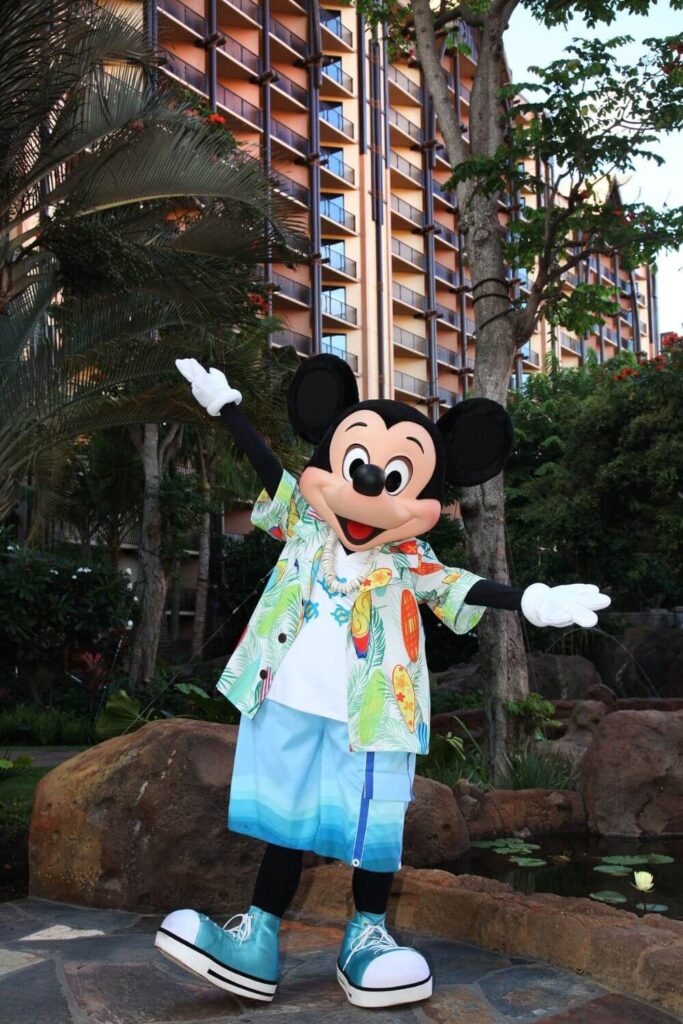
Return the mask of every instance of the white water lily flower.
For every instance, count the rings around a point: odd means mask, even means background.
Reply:
[[[133,586],[132,582],[129,582],[127,585],[127,591],[131,591],[133,590]]]
[[[73,574],[71,578],[73,579],[77,579],[77,575],[75,574]]]
[[[133,621],[134,620],[128,620],[126,627],[129,631],[130,630],[132,629],[134,624]]]
[[[88,567],[80,567],[75,571],[78,573],[91,573],[92,569]]]
[[[131,576],[132,576],[132,570],[129,568],[127,568],[123,570],[126,575]]]
[[[134,595],[133,600],[136,604],[139,603],[139,599],[138,597]]]
[[[49,570],[51,574],[55,574],[57,575],[59,574],[59,570],[53,568]]]
[[[654,886],[654,879],[652,874],[648,871],[641,870],[633,872],[635,881],[632,886],[642,892],[648,892],[652,890]]]

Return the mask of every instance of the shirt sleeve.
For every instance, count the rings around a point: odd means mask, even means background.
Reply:
[[[287,471],[283,470],[282,477],[272,500],[265,489],[261,492],[254,505],[251,517],[252,524],[268,533],[276,539],[283,540],[292,535],[295,526],[308,507],[299,490],[298,481]]]
[[[418,539],[418,567],[416,571],[415,594],[418,600],[427,603],[436,616],[456,634],[464,634],[473,629],[480,620],[485,610],[485,606],[466,604],[465,598],[472,587],[482,578],[463,569],[445,566],[438,559],[429,544]]]

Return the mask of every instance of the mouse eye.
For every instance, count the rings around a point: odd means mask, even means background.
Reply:
[[[370,461],[368,453],[361,445],[354,445],[347,450],[342,465],[342,472],[345,479],[352,482],[354,472],[362,465],[369,464]]]
[[[398,494],[405,489],[412,476],[412,466],[408,459],[402,458],[394,458],[385,466],[385,490],[391,494]]]

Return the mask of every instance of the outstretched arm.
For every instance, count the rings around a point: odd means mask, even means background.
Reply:
[[[467,593],[465,600],[467,604],[493,608],[517,611],[521,610],[521,602],[524,591],[492,580],[481,579],[476,582]]]
[[[230,387],[224,374],[215,368],[206,371],[196,359],[175,360],[179,372],[191,383],[193,396],[205,408],[209,415],[219,416],[229,429],[238,447],[245,454],[272,500],[282,479],[283,469],[278,459],[238,407],[242,399],[241,393]]]
[[[574,623],[583,627],[591,627],[597,624],[596,611],[607,607],[611,602],[608,596],[601,593],[596,585],[584,584],[574,584],[551,587],[541,583],[535,583],[523,590],[488,580],[479,580],[470,589],[465,598],[466,604],[502,609],[521,611],[526,619],[538,627],[564,627]]]

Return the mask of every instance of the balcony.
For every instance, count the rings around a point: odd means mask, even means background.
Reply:
[[[321,85],[321,92],[334,95],[353,95],[353,81],[352,77],[336,64],[329,64],[322,67],[322,73],[323,79]]]
[[[356,229],[356,220],[355,216],[336,203],[328,199],[322,198],[320,204],[320,210],[321,216],[334,223],[334,225],[339,226],[351,233],[354,233]]]
[[[433,190],[435,199],[451,210],[455,210],[457,207],[457,197],[455,193],[444,189],[441,183],[435,179],[433,181]]]
[[[462,359],[460,353],[456,352],[441,345],[437,345],[437,361],[453,369],[459,369],[462,364]]]
[[[394,384],[395,390],[416,398],[426,399],[428,392],[428,383],[413,376],[399,371],[394,371]]]
[[[226,37],[216,48],[218,54],[222,56],[227,67],[226,71],[219,70],[219,74],[228,74],[237,77],[248,78],[252,75],[258,75],[260,71],[260,59],[258,55],[230,37]]]
[[[238,95],[220,83],[216,83],[216,104],[221,107],[230,115],[231,120],[239,122],[237,127],[262,128],[262,112],[258,107]]]
[[[274,289],[274,293],[280,299],[289,304],[293,304],[299,307],[309,307],[311,299],[311,289],[307,286],[289,278],[275,271],[272,276]]]
[[[231,25],[236,24],[242,27],[251,27],[262,24],[262,13],[260,5],[252,0],[220,0],[218,15],[219,27],[224,19]]]
[[[427,340],[401,327],[395,326],[394,329],[393,341],[395,346],[409,350],[412,352],[416,352],[422,355],[427,355]]]
[[[540,367],[540,355],[530,348],[530,344],[527,342],[519,351],[519,355],[521,355],[523,362],[527,363],[536,367]]]
[[[357,279],[357,263],[338,250],[323,245],[321,248],[321,254],[324,260],[322,268],[323,275],[327,277],[339,274],[347,278]]]
[[[435,260],[434,267],[435,278],[446,283],[454,288],[458,288],[460,284],[459,273],[453,269],[449,268]]]
[[[392,172],[392,183],[397,176],[400,180],[397,182],[398,188],[406,184],[410,187],[418,186],[422,187],[422,171],[420,167],[412,163],[391,149],[389,157],[389,165]]]
[[[457,404],[461,399],[460,395],[440,386],[437,386],[437,393],[440,403],[446,407],[450,408]]]
[[[394,141],[399,145],[410,145],[413,143],[421,144],[423,135],[421,127],[410,120],[391,106],[388,112],[388,118],[390,126],[392,142]]]
[[[323,315],[346,324],[357,325],[357,310],[345,302],[333,296],[324,290],[321,291],[321,306]]]
[[[459,240],[457,232],[435,221],[435,231],[434,235],[436,243],[442,243],[450,249],[459,251]]]
[[[582,355],[582,346],[579,340],[568,335],[565,332],[559,331],[559,339],[561,346],[567,349],[577,355]]]
[[[358,356],[337,345],[327,342],[323,338],[321,348],[322,352],[334,355],[348,363],[352,370],[357,374],[359,363]]]
[[[392,237],[391,242],[391,248],[392,254],[398,261],[402,261],[409,265],[407,269],[411,270],[416,267],[423,271],[425,268],[425,256],[419,251],[408,245],[396,237]]]
[[[274,142],[279,144],[289,157],[292,150],[298,155],[306,156],[308,153],[308,142],[307,138],[301,135],[275,118],[271,118],[271,134]]]
[[[157,7],[164,14],[169,16],[160,27],[160,33],[165,40],[173,39],[175,41],[188,39],[187,33],[178,30],[178,23],[203,39],[206,34],[206,23],[204,18],[179,0],[157,0]]]
[[[605,326],[603,329],[603,335],[604,339],[613,344],[618,346],[619,341],[617,332],[612,329]]]
[[[401,105],[407,102],[413,103],[418,106],[422,106],[422,99],[420,86],[411,79],[394,65],[388,65],[386,71],[387,78],[389,83],[390,102]]]
[[[282,330],[274,332],[270,335],[272,345],[276,347],[286,347],[290,346],[296,349],[301,355],[312,355],[312,341],[310,337],[290,330]]]
[[[424,216],[423,212],[406,201],[393,194],[391,196],[391,209],[394,214],[403,221],[407,221],[409,227],[416,226],[421,229],[424,224]]]
[[[304,39],[294,33],[282,23],[276,19],[271,17],[269,27],[271,39],[271,48],[273,58],[291,61],[293,56],[297,58],[304,58],[306,54],[306,44]]]
[[[426,307],[426,298],[422,295],[407,287],[395,281],[392,284],[392,295],[395,302],[408,307],[410,312],[413,313],[416,310],[424,314]]]
[[[175,78],[199,92],[205,97],[208,93],[208,80],[206,74],[169,51],[162,48],[164,70]]]
[[[304,185],[279,172],[272,171],[271,176],[275,181],[275,188],[283,194],[296,201],[308,206],[310,202],[310,193],[308,188]]]
[[[322,141],[335,140],[338,134],[345,136],[346,140],[354,138],[354,127],[350,119],[346,118],[341,111],[335,108],[320,110],[320,118],[331,130],[325,130],[321,125],[321,135]],[[327,135],[327,139],[323,137]]]
[[[460,329],[461,321],[459,313],[448,308],[437,302],[435,306],[437,314],[437,319],[439,323],[455,329]]]
[[[320,161],[321,171],[321,178],[322,184],[333,188],[337,187],[339,183],[339,179],[349,185],[355,185],[355,172],[353,167],[345,162],[342,158],[335,153],[327,153],[323,150]]]
[[[324,49],[337,50],[353,50],[353,34],[347,27],[343,25],[340,15],[328,10],[321,8],[319,13],[323,37],[323,43]]]
[[[282,72],[278,70],[271,84],[276,93],[271,92],[271,101],[276,108],[290,110],[308,109],[308,94],[307,90]]]
[[[479,40],[471,26],[466,25],[461,22],[459,24],[459,33],[462,42],[470,48],[471,55],[462,55],[476,65],[479,60]]]

